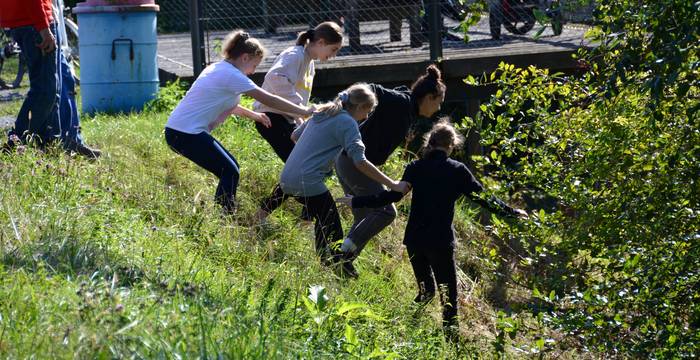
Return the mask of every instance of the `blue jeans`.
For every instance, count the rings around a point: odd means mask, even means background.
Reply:
[[[165,127],[165,138],[168,145],[176,152],[187,158],[206,170],[217,176],[220,180],[215,194],[216,201],[223,207],[226,212],[231,213],[235,212],[235,196],[239,180],[239,165],[236,160],[222,145],[222,144],[209,134],[205,132],[197,134],[189,134]]]
[[[82,138],[80,134],[80,122],[77,104],[75,98],[76,94],[75,89],[75,81],[69,65],[64,55],[60,52],[58,60],[60,66],[57,66],[61,92],[60,95],[60,101],[58,105],[58,114],[61,133],[60,137],[65,147],[70,149],[83,144]],[[61,43],[60,33],[56,33],[57,44]]]
[[[8,135],[17,135],[24,141],[31,135],[36,136],[42,143],[54,141],[60,136],[60,126],[58,116],[58,106],[60,90],[60,83],[58,78],[57,67],[60,51],[55,51],[44,55],[36,45],[42,41],[38,32],[31,26],[23,26],[9,30],[13,40],[17,42],[27,63],[30,85],[29,91],[17,116],[14,127]],[[50,27],[52,32],[56,33],[56,27],[53,23]]]

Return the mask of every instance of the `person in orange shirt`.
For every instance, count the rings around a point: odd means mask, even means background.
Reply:
[[[0,4],[0,27],[9,29],[10,35],[19,46],[26,61],[29,75],[30,88],[17,116],[13,129],[8,133],[10,141],[3,148],[11,150],[17,141],[24,143],[33,138],[41,147],[56,140],[62,140],[65,149],[93,159],[100,155],[100,151],[85,146],[78,133],[79,123],[74,98],[73,80],[67,61],[61,51],[57,49],[57,31],[51,0],[3,0]]]

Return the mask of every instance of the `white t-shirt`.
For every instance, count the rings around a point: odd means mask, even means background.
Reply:
[[[210,65],[204,69],[183,98],[171,114],[165,126],[174,130],[190,134],[196,134],[210,131],[210,125],[214,124],[220,116],[229,113],[240,103],[240,94],[258,88],[254,82],[233,65],[225,61],[221,61]]]

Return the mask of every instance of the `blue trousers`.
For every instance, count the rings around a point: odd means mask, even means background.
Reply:
[[[60,90],[60,84],[57,71],[59,60],[60,51],[56,50],[48,54],[42,54],[40,49],[35,45],[41,42],[41,38],[38,32],[31,26],[23,26],[9,30],[12,37],[19,46],[26,61],[30,84],[30,88],[17,116],[14,128],[10,131],[10,135],[16,135],[25,142],[29,136],[33,136],[43,143],[50,142],[57,139],[60,135],[60,125],[58,119],[58,106]],[[56,33],[56,27],[54,23],[50,27],[52,32]]]
[[[165,138],[168,145],[176,152],[187,158],[206,170],[217,176],[220,180],[215,194],[216,201],[229,213],[235,212],[235,197],[240,175],[239,165],[234,157],[223,147],[221,143],[208,133],[204,132],[196,134],[189,134],[165,127]]]
[[[75,98],[75,81],[66,58],[58,48],[49,54],[43,54],[36,46],[41,40],[39,33],[31,26],[24,26],[11,29],[10,34],[20,47],[22,51],[22,56],[27,64],[30,83],[30,89],[17,117],[14,129],[9,133],[19,136],[23,141],[30,135],[37,135],[42,142],[49,142],[59,137],[66,148],[73,148],[84,143],[79,133],[80,125],[77,104]],[[55,36],[57,44],[61,43],[60,35],[55,24],[51,24],[50,29]]]

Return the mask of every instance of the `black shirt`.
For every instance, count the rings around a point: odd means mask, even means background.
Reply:
[[[366,148],[365,153],[366,158],[376,166],[383,165],[396,148],[404,141],[410,128],[417,116],[418,106],[412,97],[410,89],[406,87],[401,87],[394,89],[389,89],[377,84],[369,84],[377,98],[377,106],[372,114],[359,126],[363,142]]]
[[[496,213],[507,216],[516,216],[515,210],[496,198],[486,201],[477,196],[484,191],[483,187],[474,177],[467,167],[462,163],[449,158],[445,152],[436,150],[431,152],[421,159],[412,162],[406,166],[402,179],[412,185],[412,200],[409,218],[405,233],[404,244],[411,246],[454,246],[454,232],[452,224],[454,213],[454,205],[461,195],[468,196],[474,201]],[[357,197],[353,197],[352,204],[353,208],[370,207],[380,207],[392,202],[397,202],[403,197],[403,193],[392,191],[385,191],[376,195]]]

